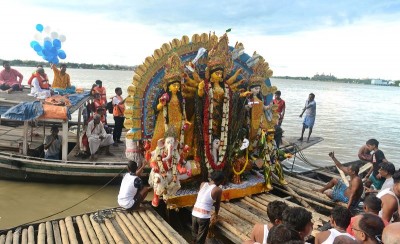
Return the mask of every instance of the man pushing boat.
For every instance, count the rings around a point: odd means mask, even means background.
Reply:
[[[350,176],[349,186],[347,187],[345,183],[341,180],[334,178],[324,187],[318,191],[323,194],[326,190],[333,188],[333,191],[325,193],[325,194],[333,200],[345,203],[347,203],[347,208],[350,209],[358,206],[361,196],[363,192],[363,186],[362,181],[358,174],[359,170],[359,165],[352,165],[348,167],[343,166],[336,158],[334,155],[334,152],[330,152],[329,155],[332,159],[338,168],[346,174]]]

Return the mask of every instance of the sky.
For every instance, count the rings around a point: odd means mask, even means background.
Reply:
[[[179,1],[157,0],[75,0],[61,1],[39,0],[0,0],[2,22],[0,44],[0,59],[42,60],[30,46],[38,32],[35,28],[37,24],[50,27],[51,31],[65,35],[66,41],[62,43],[62,48],[67,55],[66,62],[124,65],[132,66],[140,64],[164,43],[186,35],[190,38],[194,34],[214,32],[219,36],[223,35],[227,29],[231,28],[229,35],[230,46],[234,46],[237,41],[244,44],[245,50],[250,56],[255,51],[264,57],[274,72],[274,76],[312,76],[316,74],[331,74],[339,78],[366,78],[400,80],[400,0],[303,0],[299,1],[279,0],[259,0],[249,1],[237,0],[201,1],[183,0]]]

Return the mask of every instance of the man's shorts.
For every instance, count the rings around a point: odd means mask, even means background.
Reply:
[[[349,200],[347,196],[346,197],[344,193],[347,188],[347,187],[343,182],[342,180],[338,180],[338,182],[333,189],[332,195],[332,199],[335,201],[339,201],[344,203],[348,203]]]

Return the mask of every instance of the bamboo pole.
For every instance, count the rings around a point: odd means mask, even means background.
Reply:
[[[325,184],[325,182],[322,182],[318,180],[311,178],[298,174],[297,175],[291,176],[286,176],[284,177],[288,178],[289,182],[293,179],[296,179],[304,181],[315,184],[320,186],[324,186]]]
[[[50,222],[48,220],[45,224],[46,230],[46,236],[47,244],[54,244],[54,239],[53,230]]]
[[[101,228],[103,233],[104,233],[107,240],[107,243],[114,244],[115,244],[115,242],[107,227],[106,227],[104,223],[99,223],[99,224]]]
[[[101,244],[107,244],[107,240],[104,233],[103,234],[101,226],[93,219],[93,214],[91,214],[89,219],[92,225],[94,230],[96,233],[98,239],[100,243]]]
[[[40,225],[39,223],[37,238],[37,243],[40,244],[45,244],[46,240],[46,232],[45,223],[41,223]]]
[[[235,227],[228,223],[224,221],[221,221],[217,223],[222,226],[239,238],[240,238],[241,241],[245,241],[248,240],[248,237],[240,231],[238,231]]]
[[[236,243],[243,243],[243,242],[239,237],[235,235],[230,231],[226,228],[221,225],[217,225],[216,228],[218,228],[220,233],[229,239],[231,242]]]
[[[146,208],[146,213],[150,218],[169,240],[172,243],[185,243],[187,242],[182,242],[183,238],[178,235],[177,236],[177,232],[171,228],[169,224],[164,221],[161,217],[159,218],[156,217],[159,215],[154,213],[154,212],[147,209]]]
[[[265,221],[256,215],[234,204],[230,203],[221,203],[221,207],[230,212],[249,222],[253,224],[253,225],[257,223],[264,223]]]
[[[12,239],[13,233],[10,229],[7,233],[5,241],[6,244],[12,244]]]
[[[61,234],[58,222],[57,221],[53,221],[51,222],[52,224],[53,230],[55,243],[58,244],[62,244]]]
[[[35,242],[34,234],[34,230],[33,226],[29,226],[28,229],[28,244],[34,244]]]
[[[315,210],[307,203],[307,202],[303,200],[298,197],[299,195],[288,185],[282,185],[285,189],[293,194],[293,198],[294,197],[305,207],[309,209]],[[279,178],[274,174],[272,173],[271,175],[273,178],[274,179],[278,182],[279,182]]]
[[[65,218],[65,222],[68,234],[69,240],[71,244],[78,244],[78,243],[75,231],[72,220],[72,217],[69,216]]]
[[[20,234],[20,229],[18,229],[14,231],[13,236],[13,244],[19,244]]]
[[[337,169],[339,173],[341,178],[347,187],[349,186],[349,182],[347,178],[346,177],[345,173],[338,167],[336,166]]]
[[[6,238],[6,236],[4,235],[0,235],[0,244],[5,244]]]
[[[150,228],[160,241],[160,242],[164,244],[166,243],[170,243],[169,241],[156,226],[149,218],[144,212],[140,211],[139,210],[139,214],[147,225]]]
[[[140,227],[138,230],[140,229],[143,231],[139,233],[143,234],[142,233],[142,232],[146,233],[146,235],[148,239],[145,238],[145,240],[151,240],[152,243],[161,243],[156,237],[138,213],[137,211],[136,211],[132,213],[132,215],[137,222]],[[130,219],[133,224],[135,223]],[[137,227],[137,225],[134,226]],[[128,217],[129,219],[129,214]]]
[[[267,210],[267,206],[260,203],[251,198],[246,196],[244,199],[246,201],[252,205],[260,209],[261,211],[265,211],[266,212]]]
[[[222,208],[220,209],[221,217],[220,221],[218,221],[218,223],[223,221],[227,222],[233,226],[238,230],[248,237],[249,240],[252,229],[253,226],[244,220],[243,220],[234,214]]]
[[[333,208],[333,207],[326,205],[314,200],[308,198],[302,197],[304,196],[299,196],[302,200],[306,201],[306,202],[314,204],[329,210],[332,210]],[[286,194],[291,195],[291,193],[285,190],[278,187],[276,187],[274,188]],[[298,189],[300,192],[305,193],[303,190],[300,190]],[[311,195],[312,197],[312,194],[308,194]]]
[[[64,244],[69,244],[68,234],[66,226],[64,220],[60,220],[59,223],[60,230],[61,234],[62,242]]]
[[[119,217],[125,224],[134,238],[135,238],[136,242],[140,243],[144,243],[144,240],[141,235],[138,231],[136,227],[131,223],[126,215],[120,212],[117,212],[117,214]]]
[[[367,163],[360,168],[359,170],[359,174],[361,174],[367,170],[368,170],[372,167],[372,163],[369,162]]]
[[[79,229],[80,236],[82,240],[82,242],[86,244],[87,243],[91,243],[89,238],[88,233],[83,222],[82,218],[79,216],[78,215],[75,219]]]
[[[106,218],[105,221],[105,225],[109,231],[115,242],[119,244],[123,244],[124,242],[123,240],[113,225],[110,220]]]
[[[27,244],[28,242],[28,231],[26,228],[22,230],[21,243],[22,244]],[[2,243],[1,240],[0,243]]]
[[[90,239],[90,242],[93,244],[99,244],[99,241],[93,228],[90,222],[88,215],[84,214],[82,217],[82,218]]]
[[[138,243],[136,239],[135,239],[127,226],[119,216],[118,214],[114,216],[116,217],[115,218],[118,224],[121,228],[124,233],[128,239],[130,243]]]

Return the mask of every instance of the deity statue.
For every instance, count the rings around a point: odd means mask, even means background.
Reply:
[[[281,150],[277,148],[274,138],[275,129],[268,129],[265,135],[261,135],[266,137],[266,140],[261,140],[262,142],[260,145],[261,149],[260,158],[262,158],[262,165],[256,165],[258,169],[262,169],[264,174],[266,184],[266,188],[268,191],[273,189],[271,184],[272,170],[278,176],[280,184],[285,185],[287,184],[286,180],[284,179],[283,170],[281,165],[279,161],[279,157],[290,158],[292,157],[292,155]]]
[[[180,188],[180,180],[189,178],[192,174],[191,169],[191,164],[186,162],[186,155],[189,149],[186,145],[183,149],[179,151],[179,142],[177,139],[177,134],[175,128],[170,126],[165,134],[165,139],[163,138],[159,139],[155,150],[151,152],[152,158],[151,156],[150,163],[152,169],[149,176],[149,184],[153,186],[154,192],[152,203],[153,206],[158,207],[160,195],[165,200],[171,196],[174,196]]]
[[[232,58],[229,52],[228,39],[227,34],[224,34],[208,53],[208,59],[205,77],[198,85],[198,97],[204,97],[203,118],[203,133],[205,148],[205,156],[206,162],[210,171],[215,170],[222,170],[225,166],[227,146],[228,134],[230,101],[233,93],[238,91],[238,86],[242,84],[245,80],[237,81],[237,79],[242,70],[238,69],[228,80],[226,78],[233,66]],[[218,143],[214,144],[215,138],[218,138]],[[212,147],[218,144],[218,148]]]
[[[247,135],[247,131],[245,128],[241,128],[237,134],[237,138],[233,144],[232,149],[232,156],[230,160],[232,165],[232,173],[233,171],[232,182],[235,184],[241,184],[242,180],[242,174],[246,171],[248,171],[252,169],[252,165],[249,161],[249,141],[245,136]]]
[[[163,79],[164,87],[164,92],[158,100],[158,103],[156,109],[158,112],[154,129],[154,133],[151,142],[151,150],[155,149],[160,138],[164,138],[164,134],[172,125],[177,131],[177,137],[182,146],[184,143],[184,131],[187,126],[188,121],[186,120],[185,105],[185,101],[181,89],[181,85],[183,78],[183,66],[178,55],[176,53],[172,53],[165,66],[165,74]]]
[[[246,109],[248,112],[247,121],[249,132],[250,150],[252,151],[257,148],[261,134],[262,130],[266,130],[274,128],[274,124],[272,121],[273,113],[274,113],[273,109],[274,107],[272,101],[269,105],[265,105],[262,93],[262,88],[265,84],[265,79],[270,75],[268,64],[264,62],[263,58],[259,57],[257,62],[252,67],[253,73],[249,80],[249,88],[251,95],[247,97],[246,105]]]

